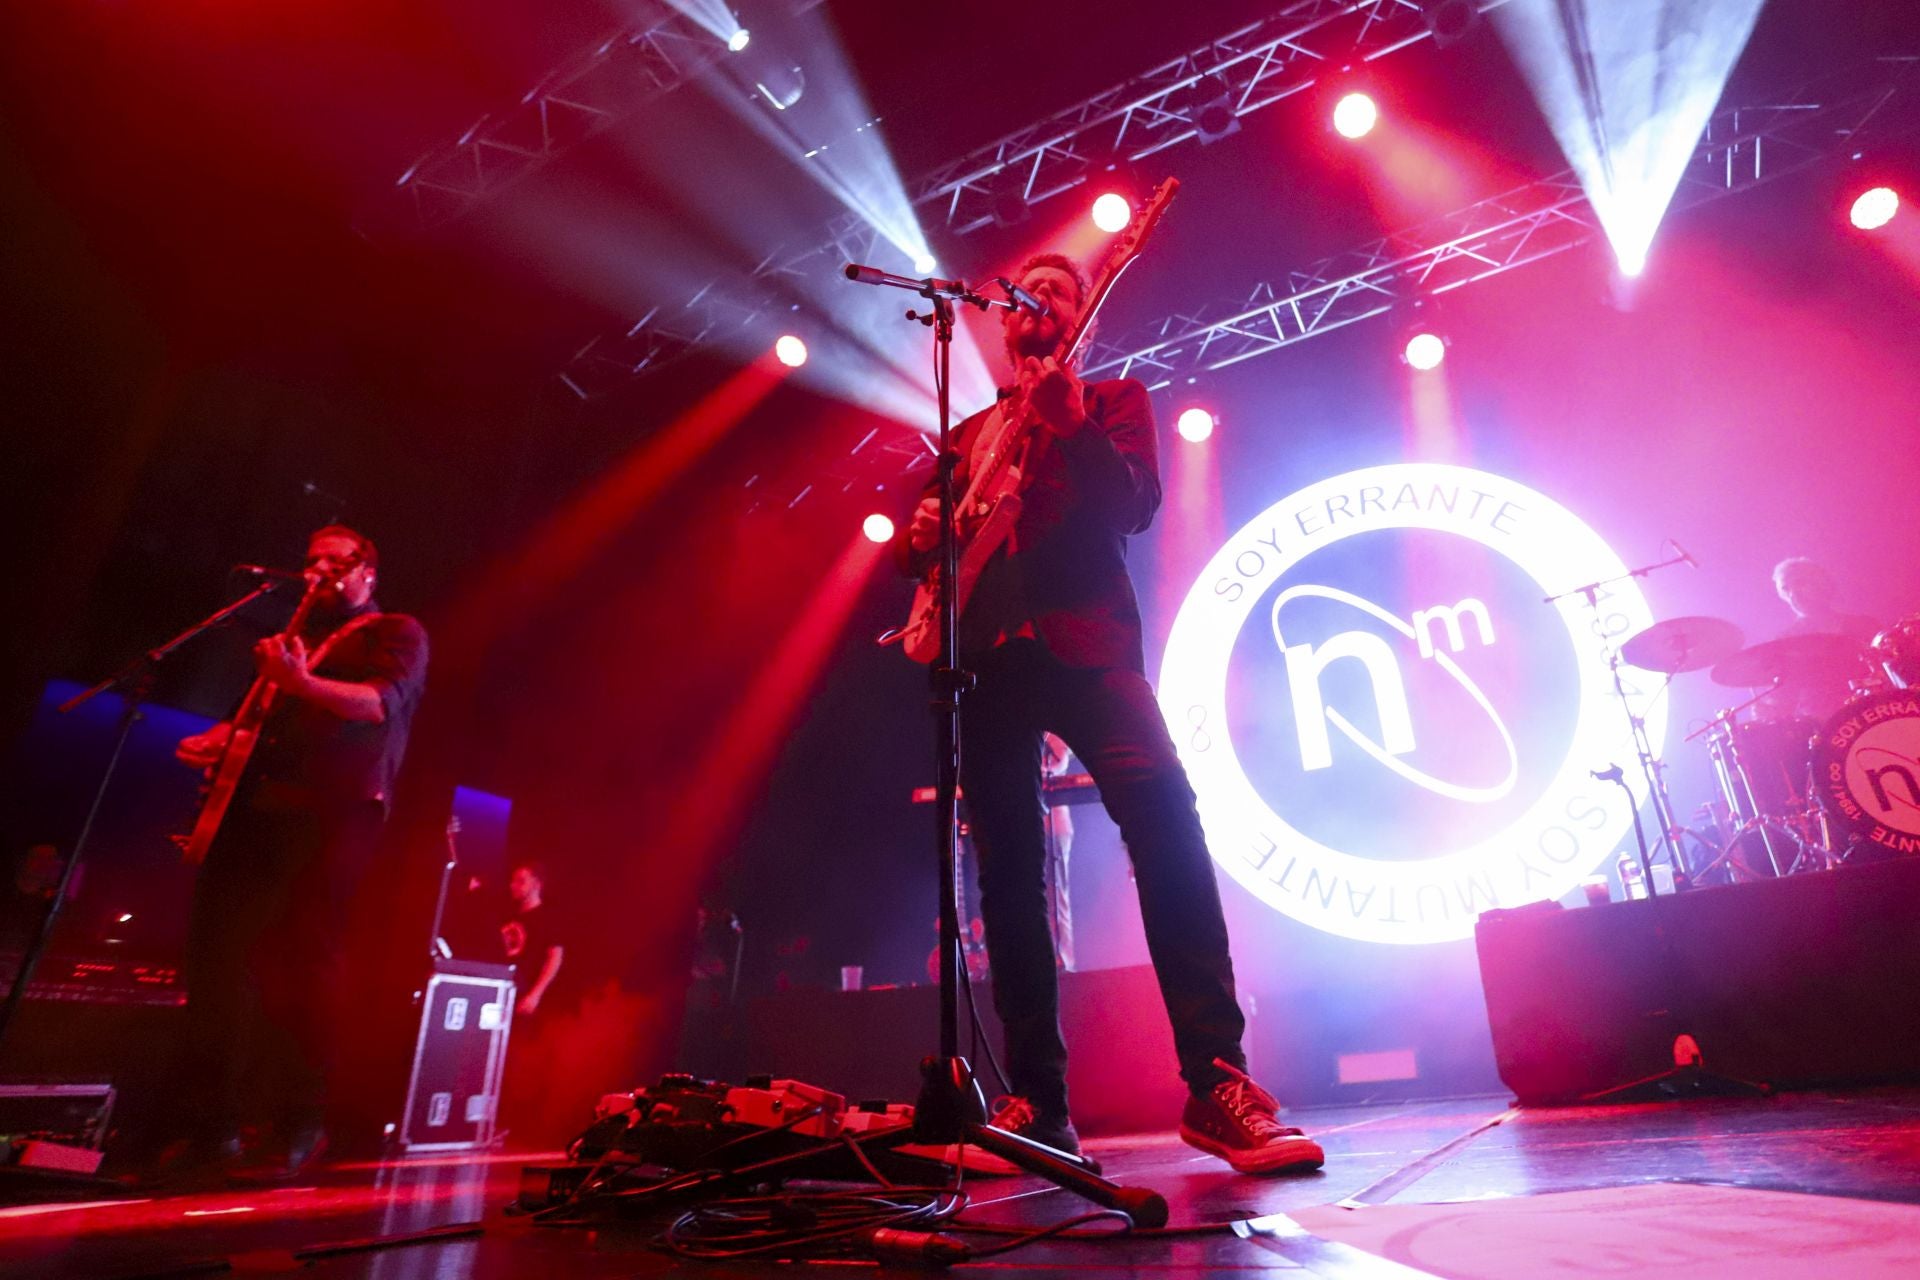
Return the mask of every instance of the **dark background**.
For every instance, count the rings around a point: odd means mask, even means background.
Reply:
[[[547,861],[578,935],[581,970],[621,983],[631,1043],[594,1091],[669,1062],[698,898],[739,911],[748,941],[744,987],[834,982],[840,964],[864,963],[869,980],[913,980],[931,943],[926,817],[904,798],[931,775],[922,671],[867,639],[900,617],[907,590],[854,541],[867,510],[907,511],[915,485],[754,505],[756,492],[794,493],[859,439],[874,413],[710,352],[586,404],[552,376],[586,337],[637,316],[646,294],[610,268],[710,259],[743,271],[742,221],[764,245],[805,237],[838,207],[697,93],[682,92],[433,236],[368,240],[354,226],[410,162],[623,21],[618,6],[564,3],[79,3],[10,9],[1,26],[0,172],[4,172],[8,568],[4,732],[23,734],[46,679],[94,680],[221,602],[232,562],[294,563],[307,530],[340,515],[380,541],[383,603],[427,622],[435,656],[379,892],[391,895],[396,985],[429,907],[451,787],[461,783],[513,798],[512,850]],[[1848,606],[1887,621],[1920,607],[1920,558],[1913,535],[1920,341],[1915,267],[1844,227],[1845,172],[1829,167],[1687,213],[1663,228],[1646,279],[1623,301],[1599,243],[1449,296],[1452,459],[1513,475],[1568,504],[1635,563],[1677,537],[1703,564],[1650,582],[1656,614],[1723,614],[1761,638],[1789,620],[1766,576],[1781,556],[1805,553],[1835,568]],[[1456,47],[1407,49],[1384,64],[1390,127],[1431,143],[1435,166],[1384,175],[1329,137],[1308,95],[1257,114],[1237,136],[1163,157],[1185,185],[1176,214],[1103,321],[1117,333],[1562,167],[1554,142],[1499,43],[1485,27]],[[988,1],[958,8],[866,2],[826,6],[908,178],[1277,7],[1247,0],[1180,6]],[[1218,507],[1183,523],[1169,516],[1131,552],[1148,618],[1150,665],[1209,542],[1296,487],[1349,467],[1425,455],[1391,323],[1344,330],[1157,396],[1171,492],[1180,465],[1172,415],[1197,396],[1217,410]],[[1339,1050],[1398,1047],[1402,1029],[1367,1012],[1416,970],[1458,1021],[1480,1017],[1466,949],[1382,950],[1312,936],[1227,887],[1244,984]],[[1725,101],[1762,99],[1875,52],[1920,52],[1911,5],[1777,0],[1766,9]],[[1090,817],[1080,866],[1096,964],[1143,959],[1117,846]],[[1017,228],[931,240],[950,274],[987,275],[1063,235],[1084,204],[1064,196]],[[237,638],[213,639],[168,666],[156,698],[194,713],[220,715],[244,682]],[[722,388],[751,406],[658,485],[644,453]],[[23,796],[15,772],[8,855],[76,817]],[[1676,728],[1709,714],[1723,697],[1697,676],[1675,687]],[[96,887],[136,861],[163,875],[151,851],[102,847],[88,875]],[[1704,797],[1707,770],[1671,737],[1683,810]],[[538,536],[569,517],[600,531],[575,555]],[[736,214],[725,232],[696,214],[719,205]]]

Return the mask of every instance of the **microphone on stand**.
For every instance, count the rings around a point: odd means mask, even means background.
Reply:
[[[233,566],[230,572],[240,575],[276,581],[301,581],[306,579],[305,572],[253,564],[239,564]]]
[[[1038,317],[1045,318],[1051,314],[1051,309],[1047,304],[1025,289],[1006,278],[997,278],[996,282],[1007,294],[1009,298],[1017,307],[1030,311]]]

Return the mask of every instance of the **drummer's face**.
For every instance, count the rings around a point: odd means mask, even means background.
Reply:
[[[1776,589],[1781,599],[1801,617],[1823,610],[1832,603],[1833,588],[1825,573],[1813,568],[1792,566],[1777,576]]]

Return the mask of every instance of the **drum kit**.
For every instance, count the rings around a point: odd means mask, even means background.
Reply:
[[[1705,832],[1664,820],[1670,860],[1691,884],[1781,876],[1901,853],[1920,853],[1920,615],[1912,615],[1880,633],[1867,647],[1839,634],[1803,633],[1748,646],[1739,627],[1723,619],[1699,616],[1668,619],[1631,636],[1619,648],[1621,661],[1671,677],[1705,670],[1715,685],[1749,691],[1748,699],[1718,712],[1686,740],[1702,743],[1712,765],[1720,803],[1702,806]],[[1806,702],[1795,693],[1813,689],[1847,691],[1844,704],[1818,719],[1802,715]],[[1662,769],[1653,767],[1655,812],[1671,816]],[[1693,863],[1682,850],[1688,840],[1705,854]]]

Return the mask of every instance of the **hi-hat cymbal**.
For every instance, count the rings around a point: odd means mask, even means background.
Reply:
[[[1708,668],[1739,652],[1744,642],[1744,634],[1737,625],[1727,620],[1706,616],[1687,616],[1658,622],[1628,639],[1621,647],[1621,655],[1630,664],[1646,670],[1674,674]]]
[[[1858,643],[1842,635],[1830,633],[1811,633],[1777,638],[1741,650],[1713,668],[1710,676],[1715,683],[1735,687],[1757,688],[1781,681],[1822,680],[1846,681],[1862,668],[1862,648]]]

